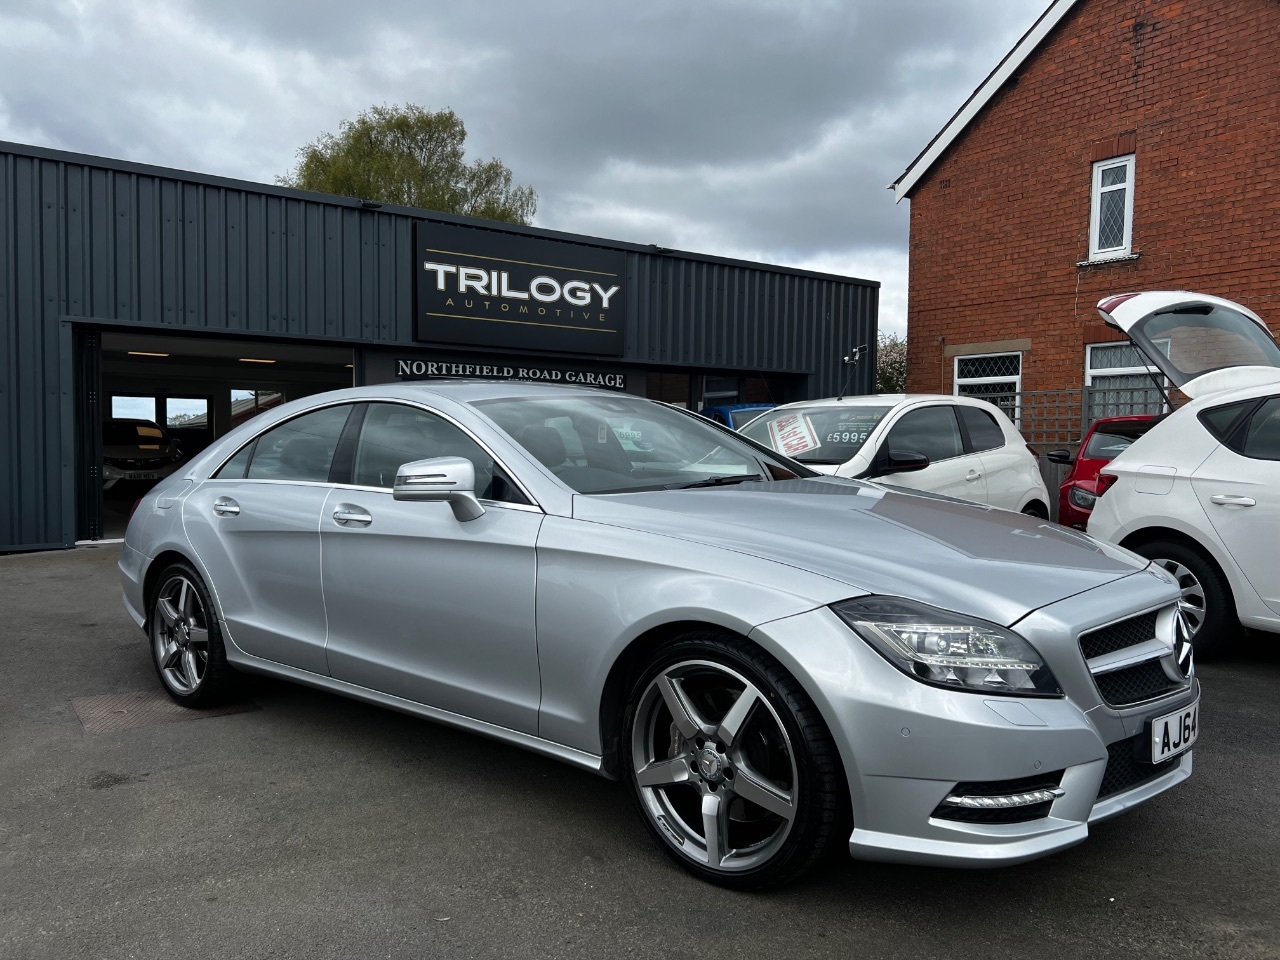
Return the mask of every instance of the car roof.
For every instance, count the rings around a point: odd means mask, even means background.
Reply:
[[[927,401],[943,401],[970,405],[977,403],[989,404],[985,400],[947,394],[916,393],[918,394],[871,394],[797,401],[774,408],[780,410],[822,406],[895,406],[903,403]]]

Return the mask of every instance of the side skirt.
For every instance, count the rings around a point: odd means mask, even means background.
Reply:
[[[266,675],[295,682],[485,736],[545,755],[610,779],[615,779],[604,771],[602,757],[528,734],[366,688],[330,677],[323,676],[249,655],[237,646],[229,637],[224,623],[222,629],[228,662],[238,670]]]

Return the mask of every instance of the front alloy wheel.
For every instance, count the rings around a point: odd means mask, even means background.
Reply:
[[[634,793],[645,822],[683,866],[708,879],[735,886],[760,887],[792,878],[817,860],[833,837],[840,793],[833,745],[813,706],[781,666],[747,644],[716,636],[701,635],[672,645],[643,674],[628,712],[626,755]]]

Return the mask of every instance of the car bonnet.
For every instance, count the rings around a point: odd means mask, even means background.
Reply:
[[[865,593],[901,596],[1008,625],[1037,608],[1143,570],[1147,563],[1133,554],[1049,522],[950,498],[888,491],[874,484],[822,477],[725,487],[574,497],[574,517],[580,519],[637,529],[770,560],[850,585],[850,595]]]

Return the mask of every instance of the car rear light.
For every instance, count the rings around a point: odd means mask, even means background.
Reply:
[[[1096,496],[1101,497],[1118,479],[1117,475],[1103,473],[1098,476],[1096,487]]]
[[[1038,462],[1040,458],[1040,453],[1036,449],[1036,448],[1029,443],[1025,444],[1027,449],[1036,460]]]
[[[134,514],[138,508],[141,503],[141,498],[138,498],[133,504],[129,511],[128,520],[131,520]]]

